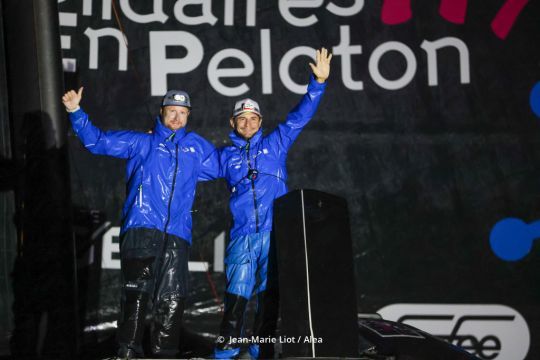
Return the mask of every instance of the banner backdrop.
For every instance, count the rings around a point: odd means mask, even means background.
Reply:
[[[333,52],[332,70],[326,94],[317,113],[290,151],[288,162],[290,188],[313,188],[347,198],[351,220],[359,313],[380,312],[386,319],[404,322],[438,335],[485,359],[540,359],[540,244],[535,239],[540,237],[540,2],[519,0],[468,1],[352,0],[273,1],[251,0],[164,0],[142,1],[116,0],[61,0],[59,5],[65,75],[69,87],[84,86],[82,105],[99,128],[149,130],[159,109],[160,99],[167,89],[183,89],[191,94],[193,109],[188,126],[219,146],[227,144],[232,106],[238,98],[250,96],[259,102],[264,116],[263,126],[270,131],[281,121],[304,93],[316,48],[325,46]],[[81,238],[89,239],[79,252],[81,267],[95,266],[100,276],[93,275],[94,289],[85,312],[86,332],[112,325],[118,310],[118,230],[125,191],[123,160],[90,155],[72,134],[70,138],[73,200],[86,221],[80,228]],[[212,339],[217,333],[220,319],[219,304],[212,290],[217,282],[217,299],[223,295],[223,248],[230,223],[227,206],[228,192],[223,181],[200,184],[194,210],[194,245],[192,251],[192,305],[186,317],[186,328]]]

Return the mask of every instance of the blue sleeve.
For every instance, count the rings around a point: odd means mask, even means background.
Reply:
[[[92,124],[87,114],[81,109],[69,114],[69,117],[74,131],[84,146],[93,154],[106,155],[125,159],[133,157],[135,154],[137,145],[140,139],[143,134],[133,131],[103,131]]]
[[[280,147],[287,152],[302,130],[315,114],[326,88],[326,82],[322,83],[317,82],[313,75],[311,75],[309,84],[307,89],[307,93],[303,96],[301,100],[288,114],[285,121],[278,125],[278,127],[267,137],[273,142],[277,142]]]
[[[204,139],[202,148],[203,152],[202,158],[203,160],[201,164],[201,170],[198,177],[198,181],[205,181],[217,179],[219,177],[220,170],[219,155],[219,151],[210,143],[205,140]]]

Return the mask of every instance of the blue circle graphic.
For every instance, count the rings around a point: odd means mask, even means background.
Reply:
[[[531,251],[535,234],[531,234],[529,225],[524,222],[520,219],[514,218],[507,218],[498,222],[493,228],[490,235],[490,244],[493,251],[499,258],[508,261],[516,261],[522,259]]]
[[[539,80],[534,86],[531,91],[530,96],[530,105],[533,112],[536,116],[540,118],[540,81]]]

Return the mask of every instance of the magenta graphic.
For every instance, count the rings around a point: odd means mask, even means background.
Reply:
[[[383,23],[390,25],[394,25],[402,23],[408,21],[412,16],[412,12],[411,7],[410,0],[384,0],[382,8],[382,19]]]
[[[458,24],[464,24],[467,8],[467,0],[442,0],[440,4],[439,11],[440,15],[445,19],[450,22]]]
[[[501,39],[505,39],[512,28],[517,18],[529,0],[507,0],[500,9],[491,23],[492,31]],[[381,21],[388,25],[397,25],[412,19],[411,0],[384,0],[382,8]],[[441,0],[439,10],[440,15],[447,21],[457,24],[464,24],[467,10],[467,0]]]
[[[513,26],[518,16],[528,2],[528,0],[508,0],[501,8],[491,23],[491,27],[494,33],[500,38],[504,40]]]

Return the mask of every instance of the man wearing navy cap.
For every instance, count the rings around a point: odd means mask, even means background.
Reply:
[[[264,136],[262,132],[262,114],[258,102],[248,98],[237,101],[234,107],[230,121],[233,131],[229,136],[233,144],[220,149],[220,176],[226,178],[231,195],[229,203],[234,223],[225,257],[227,282],[225,297],[225,310],[215,350],[215,359],[235,358],[240,354],[239,338],[243,336],[243,322],[246,305],[253,294],[257,295],[257,310],[252,339],[267,339],[273,337],[276,326],[278,306],[277,283],[272,270],[271,255],[271,237],[273,210],[273,201],[288,192],[286,183],[287,175],[286,162],[288,151],[302,130],[314,116],[325,90],[332,56],[324,47],[316,52],[315,64],[310,63],[312,74],[305,94],[298,105],[290,111],[284,122],[280,123],[274,131]],[[273,343],[251,344],[248,349],[252,358],[273,358]]]
[[[122,214],[120,245],[122,286],[121,297],[121,310],[117,334],[119,346],[118,356],[122,359],[131,359],[144,356],[141,344],[148,304],[152,302],[151,346],[154,357],[174,357],[178,351],[181,320],[184,309],[184,302],[188,292],[188,259],[191,242],[192,217],[191,212],[197,182],[215,178],[218,167],[217,154],[213,145],[194,132],[186,132],[186,127],[191,107],[189,95],[185,91],[171,90],[163,98],[159,115],[156,119],[152,133],[132,131],[103,131],[93,125],[88,116],[79,106],[82,97],[83,87],[76,91],[70,90],[62,98],[75,132],[85,147],[92,153],[126,159],[126,172],[127,192]]]

